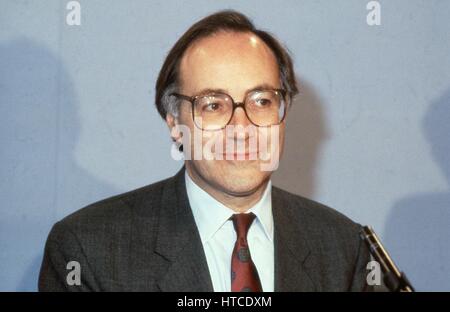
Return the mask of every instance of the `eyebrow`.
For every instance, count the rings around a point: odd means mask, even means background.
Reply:
[[[200,96],[215,93],[223,93],[228,94],[229,92],[228,90],[219,88],[205,88],[196,93],[195,92],[195,96]],[[272,85],[267,83],[263,83],[256,86],[245,91],[246,94],[250,92],[261,90],[274,89],[280,89],[280,87],[276,87]]]

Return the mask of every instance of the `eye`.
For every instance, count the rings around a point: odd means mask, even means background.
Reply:
[[[270,106],[272,103],[273,102],[269,99],[263,98],[256,100],[257,105],[262,107],[266,106]]]
[[[220,110],[222,106],[221,103],[215,102],[211,103],[209,103],[203,106],[202,110],[208,112],[213,112],[218,111]]]

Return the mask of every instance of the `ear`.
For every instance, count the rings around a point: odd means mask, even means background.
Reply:
[[[178,121],[176,117],[169,113],[167,113],[166,116],[166,122],[168,126],[171,136],[171,137],[173,141],[181,144],[181,133],[178,129]]]

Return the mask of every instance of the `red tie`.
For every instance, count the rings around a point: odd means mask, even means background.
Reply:
[[[261,292],[262,289],[257,270],[251,258],[249,247],[248,248],[247,235],[248,231],[252,223],[256,216],[252,213],[246,214],[243,213],[239,214],[235,214],[230,218],[233,222],[234,228],[237,234],[237,238],[232,255],[231,268],[231,292]]]

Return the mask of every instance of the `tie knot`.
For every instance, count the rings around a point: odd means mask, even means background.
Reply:
[[[256,217],[254,213],[241,213],[237,214],[234,214],[231,218],[232,221],[238,238],[244,238],[246,239],[248,231],[252,223],[255,218]]]

